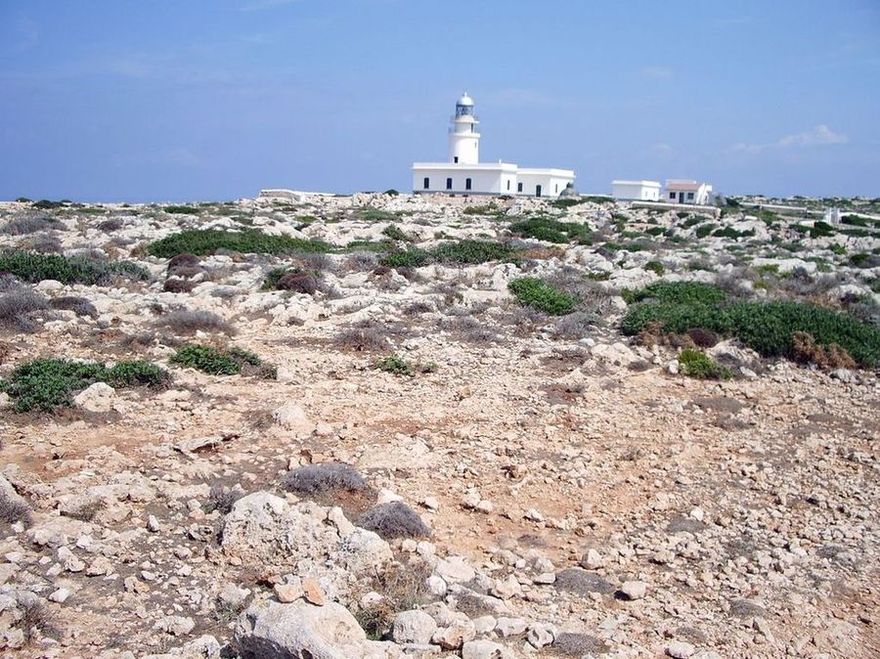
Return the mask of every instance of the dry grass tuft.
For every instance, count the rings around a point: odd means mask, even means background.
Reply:
[[[210,311],[198,310],[179,309],[166,314],[155,321],[155,326],[167,328],[179,334],[193,334],[198,331],[213,333],[223,333],[229,335],[236,333],[231,324]]]
[[[832,370],[840,368],[849,369],[856,368],[856,362],[845,349],[835,343],[825,346],[816,344],[814,337],[806,332],[795,332],[792,337],[792,355],[795,361],[814,364],[825,370]]]

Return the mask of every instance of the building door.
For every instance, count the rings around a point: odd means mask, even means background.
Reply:
[[[536,189],[535,196],[537,197],[541,197],[542,195],[542,186],[540,185],[536,185]]]
[[[471,190],[472,188],[472,179],[470,178],[466,178],[465,185],[466,190]]]
[[[684,203],[684,194],[683,192],[679,192],[678,195],[678,202],[680,203]]]
[[[446,181],[446,190],[452,190],[453,185],[453,179],[451,178],[447,178]]]

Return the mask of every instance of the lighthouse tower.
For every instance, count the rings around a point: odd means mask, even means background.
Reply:
[[[451,126],[449,130],[449,163],[474,165],[479,163],[479,143],[480,135],[476,130],[477,119],[474,113],[474,102],[466,92],[456,101],[455,116],[451,118]]]

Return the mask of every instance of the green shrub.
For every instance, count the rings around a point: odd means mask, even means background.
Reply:
[[[645,233],[651,236],[656,237],[661,235],[666,232],[666,228],[659,226],[653,226],[646,229]]]
[[[164,212],[172,214],[198,214],[199,210],[195,207],[184,205],[172,205],[164,207]]]
[[[585,224],[559,221],[549,217],[539,216],[512,223],[509,227],[510,232],[518,236],[560,244],[574,242],[581,244],[592,244],[592,234]]]
[[[5,391],[14,401],[14,409],[19,412],[34,410],[51,411],[60,406],[70,406],[74,394],[97,382],[105,382],[116,388],[139,386],[160,387],[168,382],[170,376],[161,368],[146,361],[121,361],[111,368],[95,362],[77,362],[64,359],[38,359],[20,365],[14,369],[7,380],[0,382],[0,391]]]
[[[696,237],[701,239],[706,237],[712,233],[717,227],[717,225],[713,223],[706,223],[700,225],[696,227],[695,232]]]
[[[714,285],[697,282],[687,281],[667,282],[655,282],[638,291],[625,291],[621,294],[628,303],[638,302],[647,299],[655,300],[659,302],[681,304],[711,304],[725,300],[727,296],[723,291]]]
[[[246,229],[239,231],[233,231],[222,229],[199,229],[178,232],[150,244],[147,249],[149,254],[162,258],[170,258],[178,254],[187,253],[198,255],[209,255],[221,250],[244,253],[283,254],[298,252],[328,252],[331,246],[321,241],[300,239],[285,235],[270,235],[256,229]]]
[[[407,242],[412,242],[412,238],[395,224],[390,224],[383,229],[382,234],[392,240]]]
[[[375,364],[375,368],[387,372],[397,375],[407,376],[411,377],[415,375],[415,371],[412,365],[397,355],[393,354],[379,360]]]
[[[508,260],[516,255],[516,250],[504,244],[490,241],[467,239],[465,240],[446,242],[440,244],[428,251],[413,247],[404,250],[392,251],[380,260],[381,264],[390,267],[420,267],[434,263],[459,264],[477,264],[493,261]]]
[[[64,284],[79,283],[90,285],[108,284],[117,276],[138,280],[145,280],[149,278],[149,272],[138,264],[126,261],[109,261],[83,256],[66,257],[59,254],[45,254],[34,252],[16,251],[0,252],[0,272],[8,272],[25,281],[35,283],[48,279],[57,280]]]
[[[431,255],[424,250],[417,248],[408,248],[410,249],[396,251],[389,253],[380,260],[380,263],[388,267],[421,267],[429,264],[431,260]]]
[[[665,267],[662,262],[658,261],[650,261],[644,265],[644,269],[653,272],[659,276],[665,275]]]
[[[494,204],[485,204],[487,205],[475,206],[468,206],[463,209],[462,213],[465,215],[491,215],[496,213],[498,209]]]
[[[32,205],[34,208],[46,210],[56,209],[64,207],[66,205],[64,201],[52,201],[43,199],[35,202],[34,201]]]
[[[400,218],[397,213],[396,213],[373,208],[365,208],[359,210],[357,214],[359,219],[369,222],[395,221]]]
[[[510,259],[517,251],[507,245],[497,242],[468,239],[442,243],[429,251],[433,261],[443,263],[470,264],[478,264],[493,261],[500,261]]]
[[[846,254],[846,249],[844,245],[838,244],[834,244],[829,247],[831,252],[837,255],[842,255]]]
[[[241,373],[246,366],[256,367],[258,374],[269,379],[275,379],[277,371],[274,366],[266,363],[254,353],[238,348],[221,349],[204,345],[190,344],[180,347],[170,359],[170,363],[193,368],[212,375],[236,375]]]
[[[691,377],[702,379],[715,379],[726,380],[732,378],[732,373],[730,369],[718,363],[702,351],[695,349],[683,349],[678,358],[682,373]]]
[[[553,287],[540,279],[531,277],[523,277],[511,281],[508,285],[509,289],[518,300],[522,304],[551,315],[564,315],[573,311],[577,300],[572,296]]]
[[[736,239],[747,237],[753,237],[756,231],[752,229],[740,231],[728,226],[714,231],[712,232],[712,236]]]
[[[835,235],[835,230],[833,226],[823,221],[815,221],[809,232],[811,238],[827,237]]]
[[[719,289],[708,285],[689,282],[658,282],[636,293],[628,292],[625,297],[634,304],[629,308],[620,328],[625,333],[633,336],[649,326],[657,326],[664,331],[682,334],[693,329],[705,329],[724,335],[734,337],[763,356],[792,358],[793,354],[793,335],[799,332],[808,333],[821,347],[837,343],[861,366],[872,367],[880,363],[880,329],[860,321],[847,313],[837,312],[810,304],[790,301],[755,302],[751,301],[729,301]]]

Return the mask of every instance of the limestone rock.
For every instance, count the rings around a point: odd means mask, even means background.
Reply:
[[[437,628],[437,624],[430,615],[418,610],[411,610],[398,613],[395,617],[392,630],[392,637],[395,642],[401,644],[407,643],[428,644]]]
[[[87,411],[97,413],[105,413],[110,411],[116,401],[116,397],[115,390],[109,385],[103,382],[95,382],[78,394],[73,399],[74,403],[79,407]]]
[[[345,659],[356,656],[363,656],[366,635],[350,612],[338,603],[331,602],[319,608],[302,601],[287,604],[265,601],[251,606],[235,621],[234,636],[243,657],[254,659],[290,659],[294,657],[310,657],[314,659]]]

